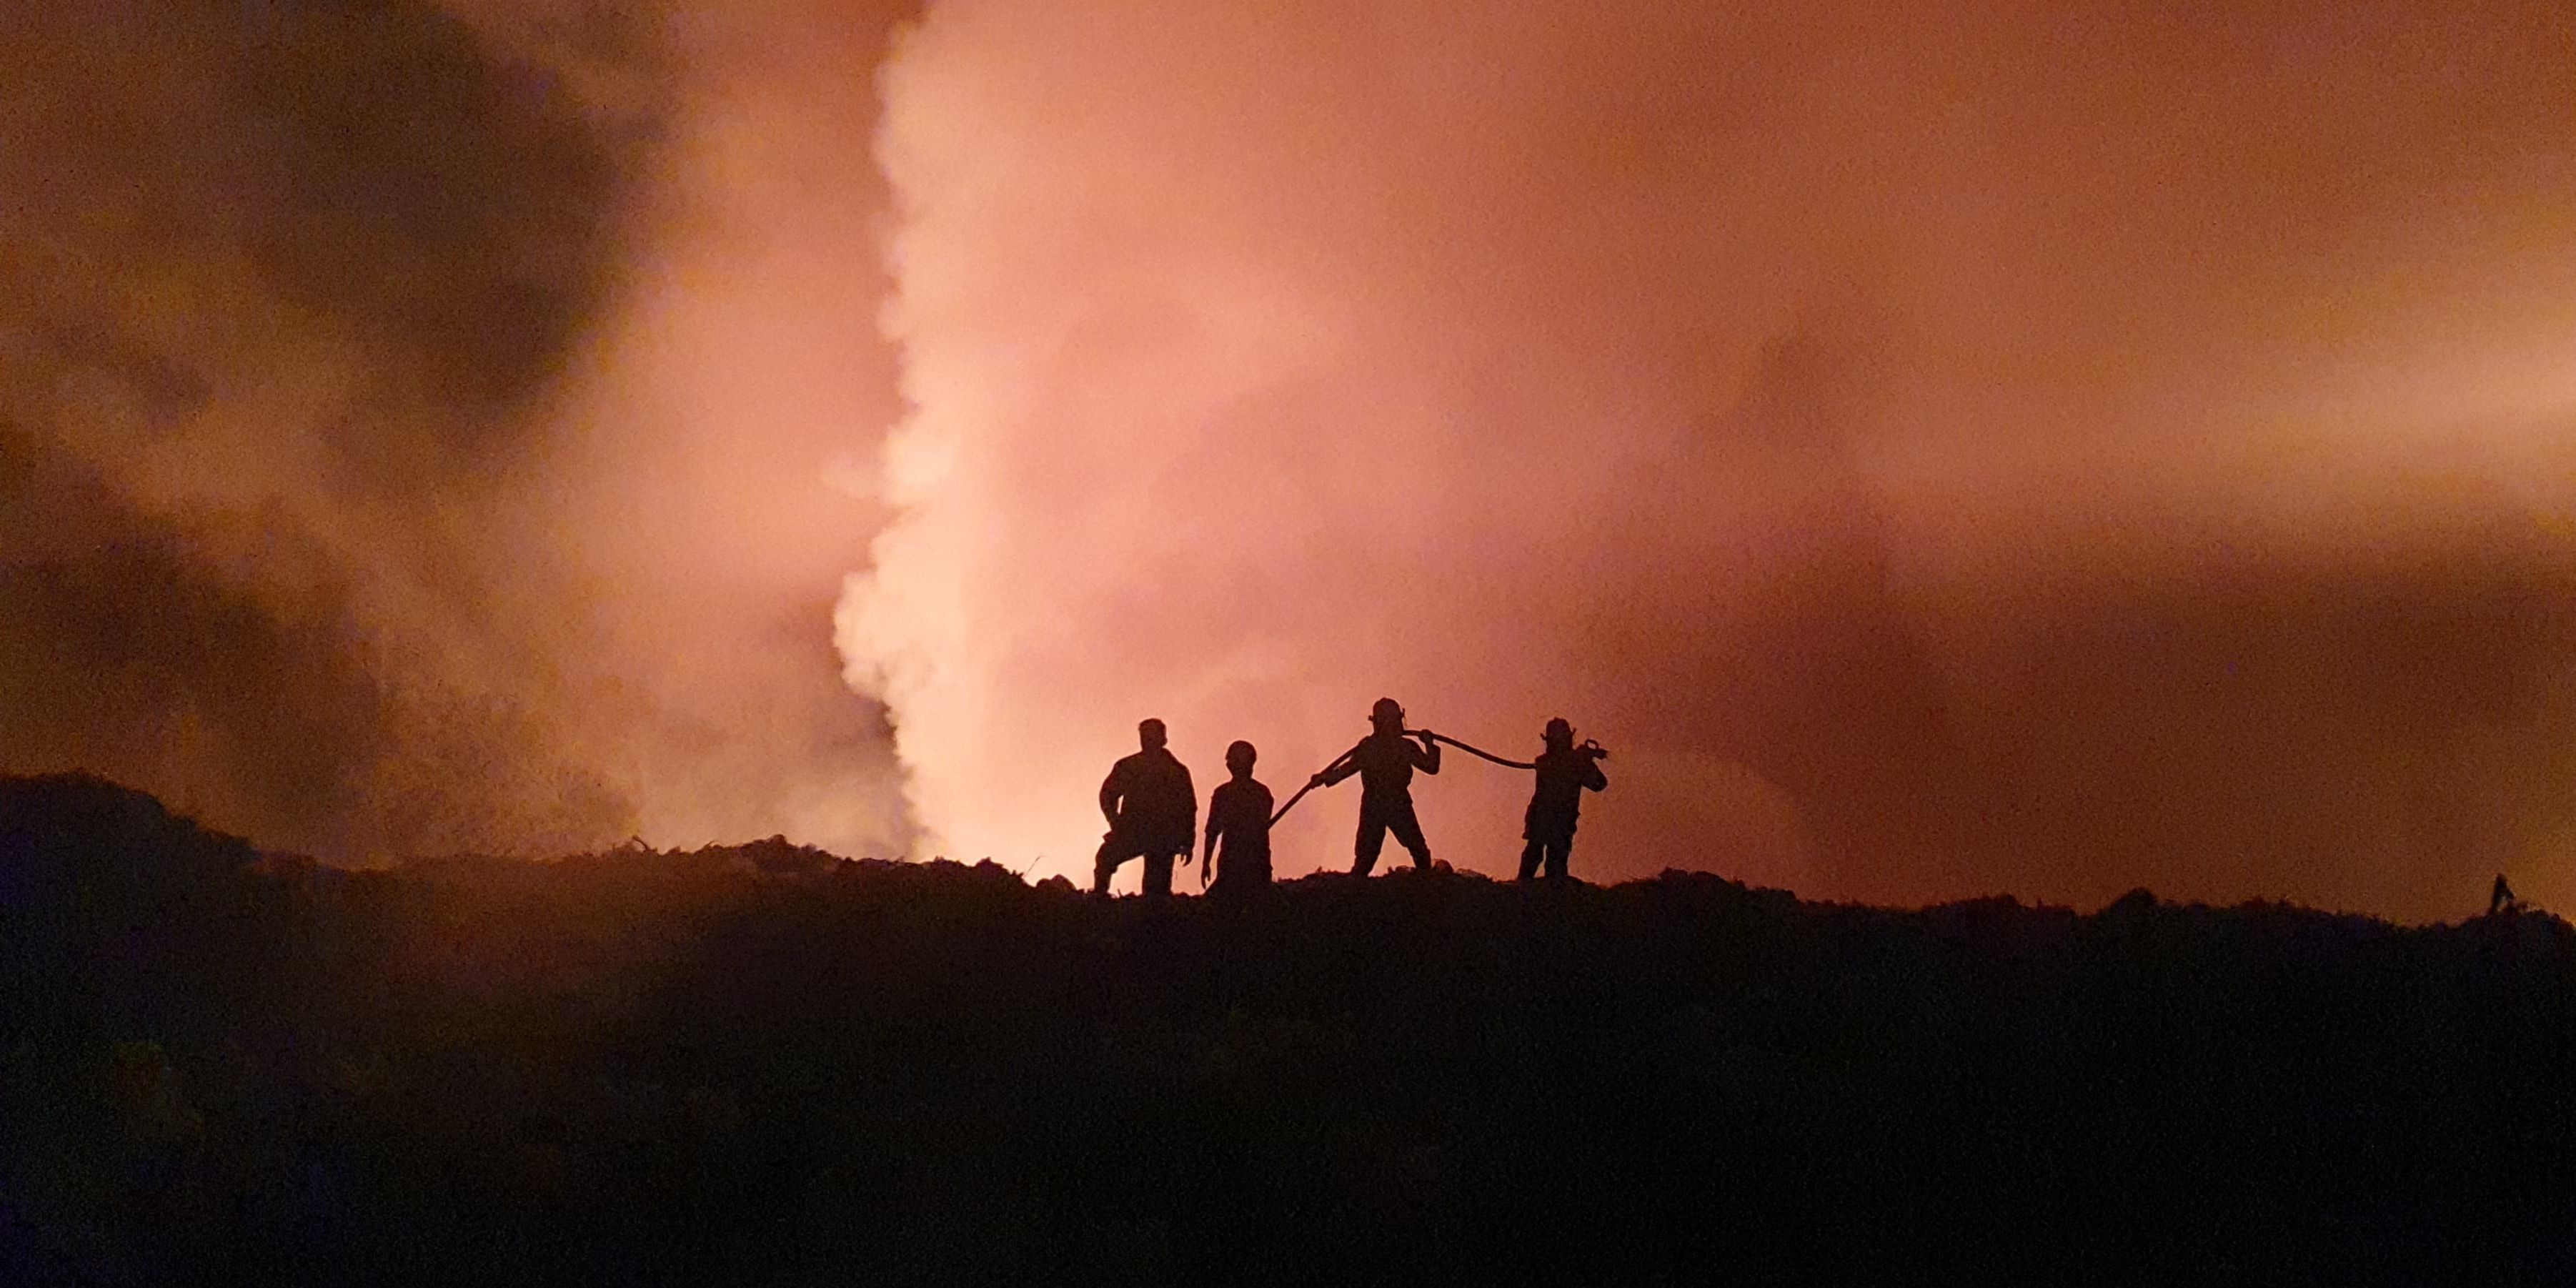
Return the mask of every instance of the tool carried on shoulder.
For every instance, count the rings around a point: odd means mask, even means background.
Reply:
[[[1312,776],[1284,803],[1271,815],[1270,822],[1273,827],[1326,776],[1349,759],[1358,749],[1356,745],[1350,750],[1343,753]]]
[[[1537,767],[1534,762],[1516,761],[1482,749],[1451,736],[1438,734],[1429,730],[1405,729],[1404,735],[1453,746],[1487,761],[1507,768],[1532,770]],[[1324,777],[1330,774],[1358,751],[1361,744],[1355,744],[1352,749],[1343,753],[1314,775],[1272,815],[1271,822],[1274,826]],[[1599,759],[1607,759],[1609,754],[1597,741],[1588,739],[1578,748],[1583,754]]]
[[[1407,734],[1456,747],[1482,759],[1508,768],[1523,769],[1536,769],[1535,763],[1512,760],[1484,750],[1450,736],[1437,734],[1427,730],[1418,731],[1406,730]]]

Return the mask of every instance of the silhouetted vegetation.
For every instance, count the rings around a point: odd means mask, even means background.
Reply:
[[[2137,893],[2092,916],[1995,899],[1914,912],[1822,906],[1692,873],[1612,887],[1525,888],[1439,871],[1296,880],[1246,903],[1095,901],[1058,880],[1030,887],[999,867],[843,861],[779,841],[677,854],[638,850],[535,863],[467,858],[350,874],[253,851],[95,779],[0,783],[0,1280],[686,1283],[1018,1278],[1624,1278],[2320,1282],[2562,1281],[2576,1260],[2576,934],[2529,911],[2422,930],[2274,905],[2173,906]]]

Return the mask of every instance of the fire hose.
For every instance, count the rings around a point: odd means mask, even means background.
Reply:
[[[1535,763],[1512,760],[1446,735],[1439,735],[1429,730],[1403,730],[1403,735],[1452,746],[1497,765],[1515,769],[1536,769]],[[1272,815],[1270,821],[1273,826],[1315,787],[1319,781],[1349,760],[1366,743],[1364,741],[1343,753],[1314,775]],[[1598,744],[1587,740],[1584,747],[1592,753],[1605,758],[1608,754],[1599,748]]]

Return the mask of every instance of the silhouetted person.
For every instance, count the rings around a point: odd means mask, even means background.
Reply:
[[[1227,748],[1226,765],[1232,777],[1213,791],[1208,809],[1201,881],[1204,888],[1213,876],[1213,892],[1222,897],[1237,897],[1267,886],[1272,879],[1269,833],[1273,803],[1271,790],[1251,777],[1258,753],[1251,743],[1238,740]],[[1222,845],[1222,868],[1218,866],[1220,841]]]
[[[1538,874],[1543,862],[1547,879],[1562,882],[1567,876],[1583,791],[1604,791],[1607,779],[1598,762],[1607,754],[1591,741],[1577,747],[1570,723],[1555,717],[1543,729],[1544,750],[1535,761],[1536,788],[1525,814],[1525,846],[1519,865],[1518,879],[1526,883]]]
[[[2512,910],[2516,905],[2517,901],[2504,875],[2498,873],[2492,889],[2489,916]]]
[[[1148,718],[1139,724],[1140,752],[1117,761],[1102,785],[1099,802],[1110,829],[1096,856],[1094,893],[1105,895],[1116,868],[1133,857],[1144,859],[1143,893],[1150,898],[1166,898],[1170,893],[1175,856],[1185,863],[1191,851],[1196,819],[1195,789],[1188,771],[1166,748],[1167,737],[1163,721]]]
[[[1441,759],[1439,747],[1428,730],[1408,737],[1403,727],[1404,709],[1390,697],[1375,702],[1371,716],[1373,732],[1314,779],[1314,785],[1330,787],[1356,774],[1362,779],[1362,801],[1355,847],[1354,875],[1369,876],[1390,830],[1410,854],[1417,869],[1429,869],[1432,860],[1417,819],[1409,787],[1414,771],[1437,775]]]

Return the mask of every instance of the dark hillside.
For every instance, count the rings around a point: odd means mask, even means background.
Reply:
[[[776,842],[687,853],[623,852],[540,863],[462,859],[354,874],[255,852],[95,779],[0,783],[0,1281],[756,1283],[942,1279],[1585,1279],[2568,1282],[2576,1256],[2576,933],[2542,913],[2417,929],[2269,904],[2215,910],[2132,896],[2091,917],[1997,899],[1912,913],[1812,905],[1701,874],[1549,894],[1452,874],[1299,880],[1259,907],[1108,905],[986,865],[855,863]]]

